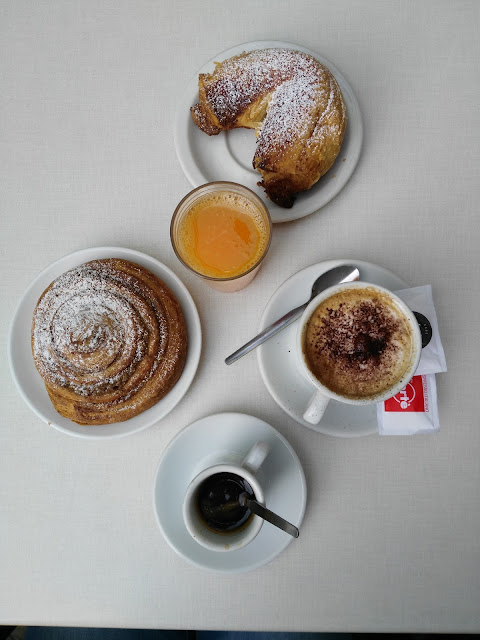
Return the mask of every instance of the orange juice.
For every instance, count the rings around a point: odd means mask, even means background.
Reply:
[[[212,193],[196,201],[184,215],[177,232],[177,248],[182,259],[195,271],[205,276],[216,279],[225,279],[237,277],[247,272],[260,261],[267,248],[269,239],[269,231],[262,213],[254,203],[241,194],[221,191]]]

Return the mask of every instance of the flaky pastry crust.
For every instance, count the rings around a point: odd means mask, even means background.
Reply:
[[[152,273],[140,265],[120,259],[103,259],[83,264],[61,275],[44,291],[35,308],[32,326],[32,351],[36,367],[43,379],[50,398],[56,410],[63,416],[79,424],[106,424],[125,421],[150,408],[169,392],[178,380],[184,367],[187,351],[187,331],[182,311],[176,298],[164,283]]]
[[[261,185],[271,200],[280,206],[290,208],[293,204],[295,195],[312,187],[332,166],[341,148],[347,121],[345,104],[338,84],[328,69],[312,57],[304,53],[287,49],[266,49],[246,52],[216,64],[213,74],[199,74],[199,103],[191,108],[192,117],[197,126],[208,135],[216,135],[222,131],[240,127],[255,129],[258,140],[252,166],[262,175]]]

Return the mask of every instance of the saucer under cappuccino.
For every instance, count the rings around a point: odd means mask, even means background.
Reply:
[[[304,329],[303,352],[307,366],[320,383],[334,393],[352,400],[374,398],[384,393],[399,383],[411,369],[417,350],[411,323],[393,297],[377,288],[368,287],[346,287],[321,301],[311,315]]]

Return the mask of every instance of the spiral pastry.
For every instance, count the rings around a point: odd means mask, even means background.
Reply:
[[[32,327],[32,351],[36,367],[43,379],[53,405],[60,414],[79,424],[107,424],[124,421],[148,409],[169,392],[180,377],[185,363],[187,350],[187,335],[185,323],[179,303],[166,285],[148,270],[134,263],[119,259],[104,259],[85,263],[62,274],[44,291],[35,308]]]

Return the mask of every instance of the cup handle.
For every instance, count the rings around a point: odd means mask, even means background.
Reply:
[[[268,454],[270,450],[270,445],[263,441],[259,441],[255,443],[255,444],[246,456],[242,462],[241,466],[255,475],[264,461]]]
[[[317,391],[312,398],[308,406],[303,415],[304,420],[311,424],[315,424],[319,423],[323,416],[330,400],[330,398],[326,396],[319,391]]]

